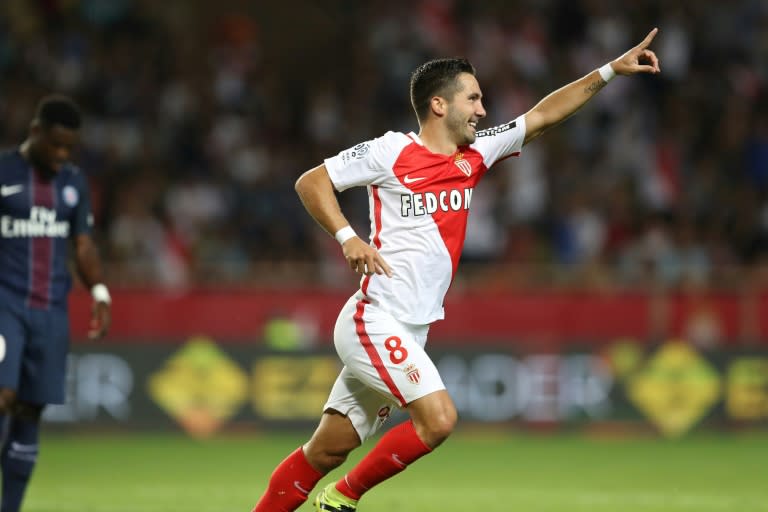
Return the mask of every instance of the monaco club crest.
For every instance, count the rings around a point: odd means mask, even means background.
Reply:
[[[404,370],[409,381],[415,384],[419,384],[420,380],[420,373],[417,367],[413,364],[408,364]]]
[[[464,154],[462,152],[458,152],[455,156],[455,160],[454,163],[468,178],[471,174],[472,170],[471,164],[464,158]]]

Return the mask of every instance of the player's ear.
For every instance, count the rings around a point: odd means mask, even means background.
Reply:
[[[29,132],[31,136],[39,136],[41,132],[42,128],[42,125],[39,119],[36,118],[31,121],[30,125]]]
[[[433,114],[438,117],[442,117],[446,114],[447,108],[447,101],[443,98],[439,96],[433,96],[430,102],[430,107]]]

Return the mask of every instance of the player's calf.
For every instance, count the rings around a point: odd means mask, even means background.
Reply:
[[[347,498],[353,500],[354,506],[364,493],[380,483],[392,477],[406,469],[409,465],[430,452],[431,448],[424,443],[417,434],[412,421],[407,421],[387,431],[372,450],[343,478],[336,483],[335,489]]]
[[[294,511],[307,500],[309,494],[323,475],[311,466],[308,462],[301,447],[299,447],[278,465],[271,476],[266,490],[251,512]]]
[[[360,438],[349,418],[333,409],[329,409],[324,413],[316,430],[309,441],[304,446],[304,453],[309,463],[318,471],[325,474],[339,466],[346,460],[349,453],[360,445]]]
[[[16,403],[13,408],[14,415],[10,417],[7,439],[0,452],[0,466],[2,470],[2,499],[0,503],[0,512],[17,512],[20,508],[23,497],[33,471],[38,456],[39,419],[43,407],[32,404]]]

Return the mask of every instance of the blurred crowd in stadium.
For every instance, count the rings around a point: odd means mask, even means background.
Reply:
[[[342,263],[338,246],[307,216],[293,190],[294,179],[329,155],[390,130],[419,131],[407,97],[409,73],[421,62],[437,56],[466,55],[476,67],[489,115],[482,127],[494,126],[526,111],[545,94],[618,56],[656,25],[661,30],[652,47],[660,58],[662,75],[615,81],[579,114],[524,149],[522,158],[506,160],[475,190],[464,257],[468,262],[493,263],[514,282],[595,283],[727,286],[755,278],[754,270],[768,266],[768,6],[761,0],[669,2],[644,0],[627,3],[607,0],[542,0],[502,1],[436,0],[247,2],[231,0],[207,2],[133,0],[4,0],[0,8],[0,143],[7,147],[22,141],[38,97],[54,91],[73,95],[87,116],[78,161],[90,177],[101,244],[112,282],[157,283],[172,287],[211,282],[243,283],[282,277],[332,276]],[[359,233],[367,233],[367,198],[363,189],[343,193],[341,203]]]

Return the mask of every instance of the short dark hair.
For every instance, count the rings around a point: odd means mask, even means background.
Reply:
[[[410,91],[411,103],[420,122],[427,118],[431,98],[435,96],[451,97],[456,91],[458,74],[464,73],[475,74],[475,69],[466,58],[442,58],[429,61],[421,65],[412,73],[410,81]]]
[[[71,98],[62,95],[54,94],[42,98],[38,104],[35,117],[44,127],[51,127],[55,125],[59,125],[72,130],[78,130],[81,125],[81,116],[79,108]]]

